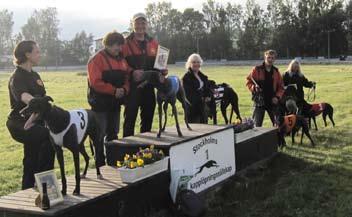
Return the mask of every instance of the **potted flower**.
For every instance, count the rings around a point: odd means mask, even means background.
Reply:
[[[168,167],[168,157],[165,156],[162,150],[158,150],[154,148],[154,144],[148,148],[143,149],[141,148],[137,153],[132,155],[126,154],[123,161],[117,161],[117,167],[120,173],[122,181],[126,183],[132,183],[146,178],[157,174],[163,171],[166,171]]]

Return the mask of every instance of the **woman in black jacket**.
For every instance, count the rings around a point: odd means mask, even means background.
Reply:
[[[20,111],[27,106],[27,105],[33,97],[42,97],[46,95],[46,91],[42,80],[37,72],[33,71],[32,67],[38,65],[40,60],[40,51],[38,45],[33,41],[23,41],[16,45],[14,52],[14,63],[16,68],[9,80],[9,94],[11,107],[11,111],[6,122],[7,127],[12,137],[18,142],[23,143],[24,151],[23,166],[22,189],[25,189],[33,187],[35,182],[34,174],[40,172],[53,169],[54,167],[54,158],[55,154],[49,138],[49,132],[42,121],[38,121],[29,130],[24,130],[24,126],[29,117],[29,114],[20,114]]]
[[[189,111],[187,111],[187,115],[189,123],[207,123],[207,116],[205,107],[206,105],[205,100],[210,99],[211,93],[209,85],[208,77],[201,72],[200,69],[202,63],[202,59],[199,54],[193,54],[189,56],[189,57],[186,63],[186,69],[188,70],[183,77],[182,80],[186,95],[186,96],[190,103]]]
[[[304,75],[301,71],[300,64],[297,60],[292,60],[289,65],[287,70],[283,75],[284,86],[286,87],[289,85],[295,84],[297,86],[296,93],[297,101],[297,105],[300,109],[300,113],[306,114],[308,112],[307,110],[309,106],[307,108],[307,103],[304,98],[304,92],[303,88],[305,87],[307,88],[311,88],[315,86],[315,82],[309,81]]]

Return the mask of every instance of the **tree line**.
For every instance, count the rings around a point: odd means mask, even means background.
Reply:
[[[36,41],[40,46],[42,55],[42,65],[47,66],[72,65],[79,65],[86,64],[91,54],[90,49],[94,41],[93,35],[86,33],[83,29],[81,32],[77,32],[72,40],[60,40],[59,35],[60,30],[59,27],[60,22],[58,18],[58,12],[56,8],[50,7],[45,9],[35,10],[28,19],[26,24],[21,27],[21,31],[17,34],[13,34],[12,29],[14,24],[13,19],[13,12],[6,10],[0,11],[0,55],[10,55],[16,44],[24,39]],[[10,63],[1,63],[5,65]]]
[[[175,60],[184,60],[191,52],[197,52],[207,59],[257,59],[262,57],[262,51],[271,48],[276,50],[281,58],[330,56],[335,57],[342,55],[352,54],[352,0],[347,1],[337,0],[270,0],[266,8],[262,8],[255,0],[247,0],[245,5],[230,3],[221,4],[213,0],[209,0],[203,4],[201,12],[189,7],[182,12],[173,8],[171,2],[162,2],[149,4],[145,11],[149,18],[152,35],[157,36],[160,43],[172,49],[171,58]]]
[[[263,50],[270,48],[277,50],[280,58],[307,57],[316,57],[320,56],[331,57],[342,55],[352,55],[352,0],[270,0],[264,9],[254,0],[247,0],[244,5],[229,2],[221,3],[214,0],[209,0],[203,3],[201,10],[196,10],[192,8],[187,8],[182,11],[173,8],[171,2],[163,2],[151,3],[144,9],[149,21],[149,30],[151,35],[157,38],[160,44],[171,49],[170,56],[170,63],[179,60],[184,61],[190,53],[196,52],[201,54],[206,59],[256,59],[261,58]],[[13,13],[7,10],[0,10],[0,55],[11,54],[14,44],[24,39],[36,40],[40,45],[43,56],[43,65],[76,65],[85,64],[91,55],[90,48],[93,44],[93,35],[82,31],[77,33],[72,40],[59,40],[59,25],[58,12],[56,8],[47,8],[34,11],[18,34],[13,34]]]

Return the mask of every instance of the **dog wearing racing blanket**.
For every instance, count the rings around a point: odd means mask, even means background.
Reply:
[[[308,114],[309,122],[309,126],[311,129],[311,121],[312,119],[315,126],[315,130],[318,130],[316,122],[316,116],[320,116],[318,115],[322,114],[323,120],[326,128],[327,124],[326,117],[328,116],[334,127],[335,125],[335,123],[333,118],[333,114],[334,110],[331,104],[325,102],[321,103],[307,104],[307,108],[308,110],[306,113]]]
[[[180,129],[177,111],[176,106],[176,102],[178,99],[181,103],[184,110],[185,116],[185,123],[188,129],[188,130],[192,130],[188,123],[188,121],[186,113],[190,104],[186,97],[185,92],[180,79],[176,76],[169,76],[165,78],[159,71],[144,71],[142,78],[142,82],[138,87],[142,87],[148,83],[154,86],[157,90],[157,98],[159,121],[159,131],[156,137],[160,137],[162,132],[165,131],[167,120],[167,114],[168,104],[171,104],[172,108],[172,113],[175,118],[177,132],[179,137],[182,137],[183,135]],[[162,118],[163,114],[162,110],[164,110],[164,114],[165,118],[163,126],[162,124]]]
[[[95,150],[95,158],[97,158],[98,153],[101,153],[99,149],[104,147],[101,139],[99,126],[94,112],[92,111],[83,109],[67,111],[59,107],[52,105],[53,99],[49,96],[45,96],[43,97],[34,97],[29,103],[21,112],[31,114],[24,126],[25,131],[34,125],[36,120],[41,119],[43,120],[50,133],[50,139],[56,152],[57,158],[60,168],[62,184],[62,194],[66,196],[67,190],[67,183],[65,173],[62,147],[64,147],[71,151],[73,155],[75,171],[75,178],[76,184],[73,193],[75,195],[80,195],[80,182],[81,178],[85,178],[89,164],[89,157],[84,146],[84,141],[88,135],[90,138],[90,146],[94,155],[93,147]],[[79,152],[83,155],[86,164],[82,176],[80,176],[80,169]],[[97,179],[101,179],[103,178],[100,172],[98,162],[96,162]]]
[[[209,79],[209,86],[213,94],[210,98],[210,101],[206,103],[209,109],[209,113],[208,116],[213,119],[213,124],[216,125],[217,123],[217,113],[216,108],[218,103],[220,103],[220,109],[226,124],[231,123],[232,121],[233,112],[237,113],[236,114],[236,118],[240,120],[242,123],[242,120],[239,109],[238,102],[238,96],[237,94],[231,86],[225,83],[218,84],[217,85],[215,81]],[[226,111],[229,105],[231,105],[230,119],[228,119]]]
[[[295,101],[293,97],[283,97],[283,105],[279,105],[279,108],[277,109],[276,120],[278,128],[278,139],[279,147],[287,146],[284,138],[286,134],[287,135],[291,134],[292,144],[296,143],[294,139],[297,132],[302,128],[302,131],[300,144],[302,145],[303,141],[303,135],[306,135],[314,148],[315,144],[310,134],[308,124],[305,118],[301,115],[297,115],[298,108]]]

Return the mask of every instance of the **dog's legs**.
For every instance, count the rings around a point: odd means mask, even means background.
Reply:
[[[232,104],[232,112],[233,110],[236,114],[236,118],[240,120],[242,123],[242,120],[238,106],[238,101]],[[230,123],[231,121],[231,116],[230,118]]]
[[[230,116],[229,123],[232,123],[233,110],[233,106],[231,109]]]
[[[179,124],[177,111],[175,103],[172,103],[172,112],[175,118],[176,126],[179,138],[180,137],[181,137],[183,136],[181,132]]]
[[[332,112],[328,114],[328,116],[334,127],[335,127],[335,123],[333,117],[333,110]]]
[[[296,131],[295,127],[294,127],[291,132],[292,144],[293,146],[295,143],[295,139]]]
[[[81,176],[81,177],[83,180],[86,176],[89,165],[89,159],[90,159],[85,149],[83,141],[81,145],[80,143],[80,152],[84,158],[86,164],[85,165],[84,171],[83,172]]]
[[[302,127],[302,138],[304,133],[307,136],[310,141],[312,146],[313,146],[314,148],[315,144],[309,132],[309,128],[308,125],[304,119],[303,118],[299,120],[297,120]]]
[[[225,124],[228,124],[229,123],[228,120],[227,116],[226,111],[228,105],[229,104],[224,102],[224,101],[221,101],[221,103],[220,107],[223,117],[225,121]]]
[[[98,152],[99,148],[102,148],[103,144],[103,139],[101,137],[100,133],[99,128],[96,129],[99,129],[95,131],[96,133],[90,136],[90,144],[92,151],[92,155],[94,156],[95,160],[95,164],[97,175],[97,179],[103,179],[103,176],[101,175],[100,168],[99,166],[100,162],[98,164]],[[94,149],[96,150],[94,155]]]
[[[168,104],[166,101],[163,106],[164,114],[164,124],[162,128],[162,132],[164,132],[166,127],[167,119],[167,114]]]
[[[161,135],[162,129],[162,101],[158,101],[158,107],[159,123],[159,131],[157,135],[158,139]],[[165,101],[164,103],[166,103]]]
[[[327,114],[324,112],[323,111],[322,117],[324,122],[324,126],[327,127],[327,123],[326,118]]]
[[[316,117],[314,116],[312,116],[313,122],[315,126],[315,130],[318,130],[316,121]]]
[[[187,113],[186,113],[188,108],[187,107],[185,100],[182,102],[182,104],[184,111],[185,123],[188,129],[188,130],[192,130],[192,129],[189,125]]]
[[[78,150],[75,148],[74,147],[72,151],[73,155],[75,171],[75,178],[76,184],[75,188],[73,192],[73,195],[79,195],[80,193],[80,169],[79,154],[79,150]]]
[[[181,102],[184,112],[185,123],[188,129],[188,130],[192,130],[190,126],[189,127],[188,117],[187,115],[189,110],[188,107],[189,105],[190,107],[190,105],[186,97],[184,89],[182,85],[181,86],[180,84],[179,91],[176,96],[179,101]]]
[[[61,191],[63,195],[66,195],[67,193],[67,183],[65,175],[64,161],[63,156],[63,151],[61,147],[56,145],[54,145],[56,152],[57,158],[60,168],[61,177],[62,185],[62,189]]]
[[[213,124],[216,125],[217,125],[217,112],[216,105],[213,113],[212,115],[213,117]]]

